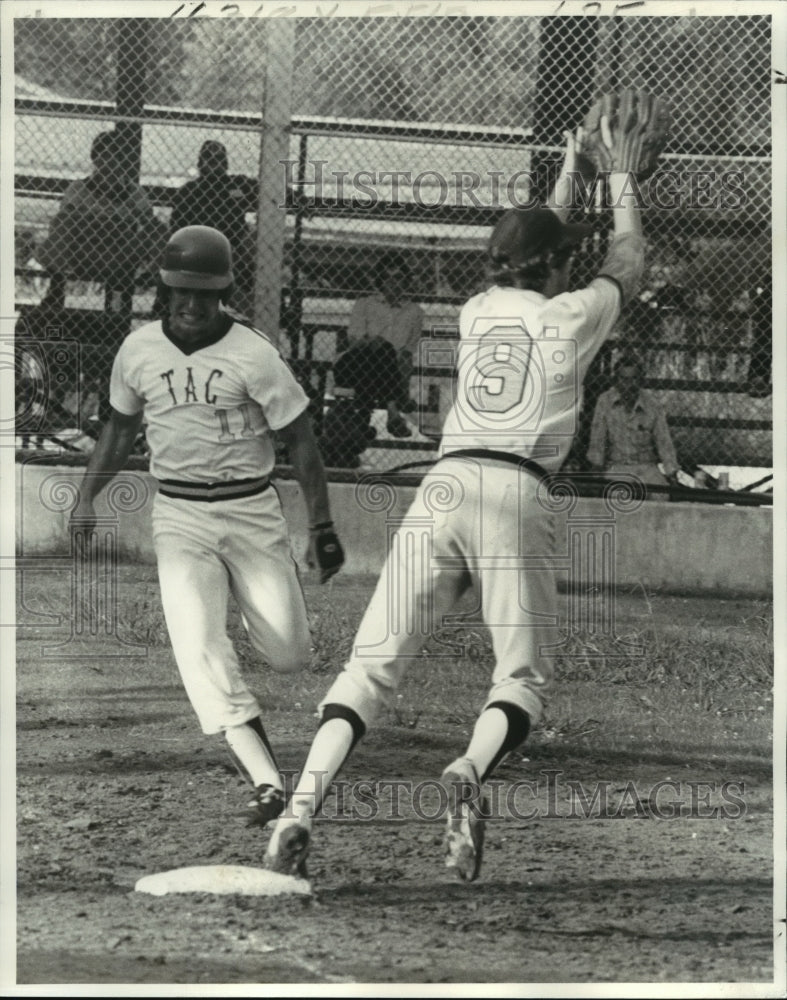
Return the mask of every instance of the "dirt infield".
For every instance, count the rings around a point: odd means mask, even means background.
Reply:
[[[140,876],[176,867],[201,864],[261,865],[266,834],[247,828],[240,815],[247,795],[220,739],[199,734],[156,620],[156,588],[151,569],[130,567],[120,581],[125,630],[149,645],[144,656],[69,659],[71,646],[41,655],[65,635],[52,619],[65,595],[44,598],[32,579],[20,590],[17,724],[18,984],[207,984],[494,983],[770,983],[773,976],[773,885],[770,685],[728,694],[722,685],[712,690],[611,679],[562,678],[554,709],[525,747],[500,767],[498,808],[489,828],[482,878],[471,886],[456,882],[441,865],[441,822],[429,820],[429,794],[402,792],[397,810],[386,787],[357,785],[363,781],[410,779],[425,790],[464,740],[487,675],[481,660],[467,666],[468,692],[435,694],[416,678],[397,709],[361,743],[343,775],[344,793],[326,803],[326,818],[316,826],[310,868],[314,898],[271,899],[197,894],[156,898],[133,891]],[[272,676],[250,664],[282,768],[298,769],[314,729],[316,704],[336,669],[368,590],[347,581],[331,604],[340,629],[300,682]],[[719,638],[757,629],[768,613],[762,603],[701,601],[633,595],[618,606],[622,628],[646,617],[662,637],[683,624]],[[318,619],[327,615],[324,590],[306,593]]]

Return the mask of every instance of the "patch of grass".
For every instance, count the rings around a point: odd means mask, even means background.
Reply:
[[[653,627],[629,631],[618,637],[598,637],[584,633],[570,636],[557,658],[557,680],[592,680],[606,684],[661,684],[673,680],[687,688],[717,686],[751,689],[771,688],[773,676],[773,640],[766,622],[752,622],[747,628],[742,625],[719,629],[710,629],[699,626]]]
[[[339,591],[328,594],[313,594],[308,604],[313,653],[310,666],[311,673],[326,675],[333,673],[348,659],[363,610],[357,598],[347,596],[346,592]]]
[[[772,712],[773,632],[769,606],[764,602],[748,602],[739,616],[700,616],[695,622],[687,612],[680,624],[661,611],[659,595],[648,595],[646,614],[619,613],[614,635],[603,635],[585,628],[569,635],[556,654],[556,681],[545,716],[534,737],[551,744],[592,745],[600,738],[619,741],[621,745],[667,745],[670,739],[734,743],[753,738],[761,747],[767,743]],[[282,676],[267,668],[249,642],[236,608],[231,609],[228,628],[251,686],[268,711],[313,712],[349,656],[375,580],[349,581],[324,587],[306,586],[313,645],[311,663],[300,674]],[[430,654],[413,660],[392,705],[382,714],[381,722],[402,729],[424,731],[434,723],[471,727],[488,691],[494,664],[489,630],[472,622],[459,628],[442,630],[428,646]],[[162,664],[169,664],[166,682],[178,683],[163,616],[154,569],[145,574],[121,575],[116,612],[119,636],[148,646],[151,676],[161,678]],[[67,579],[39,576],[27,582],[21,608],[61,615],[67,629],[71,603]],[[20,649],[20,659],[35,660],[34,649]],[[78,663],[72,669],[88,672]]]

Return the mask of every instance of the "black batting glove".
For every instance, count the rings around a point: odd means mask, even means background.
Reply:
[[[309,548],[307,558],[309,567],[319,569],[320,575],[320,582],[322,585],[340,570],[345,560],[344,552],[340,542],[333,529],[333,523],[329,521],[313,526],[310,530]]]

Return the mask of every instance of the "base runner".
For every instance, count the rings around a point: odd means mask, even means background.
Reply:
[[[310,658],[310,637],[306,609],[280,500],[269,478],[274,465],[273,433],[283,440],[307,506],[311,528],[310,559],[320,567],[322,583],[341,568],[344,553],[333,531],[324,471],[307,413],[308,398],[272,342],[262,333],[236,320],[221,307],[231,296],[233,276],[230,244],[222,234],[210,227],[192,226],[175,231],[166,247],[160,275],[165,317],[134,330],[124,341],[114,361],[110,387],[111,413],[85,471],[71,529],[88,532],[95,521],[94,498],[126,462],[144,418],[152,473],[159,485],[151,517],[163,608],[173,651],[188,696],[205,734],[223,732],[234,757],[256,788],[249,819],[264,825],[283,810],[283,782],[262,722],[260,706],[244,680],[225,624],[230,593],[239,606],[252,643],[274,669],[284,672],[299,670]]]

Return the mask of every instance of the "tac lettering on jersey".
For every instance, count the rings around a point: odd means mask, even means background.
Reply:
[[[185,377],[181,376],[179,384],[175,382],[175,369],[160,373],[160,377],[164,382],[174,405],[192,402],[202,402],[215,406],[217,399],[214,382],[223,376],[223,370],[213,368],[207,378],[199,378],[195,380],[192,367],[187,365]]]
[[[254,438],[260,430],[260,421],[253,418],[260,408],[250,400],[235,406],[227,406],[226,401],[222,400],[223,405],[217,405],[219,398],[217,390],[222,387],[220,381],[224,373],[222,369],[215,368],[211,370],[208,376],[200,375],[195,376],[193,366],[186,366],[185,371],[176,374],[174,367],[159,374],[173,405],[177,406],[191,403],[213,405],[216,422],[217,441],[224,443],[240,438]]]

